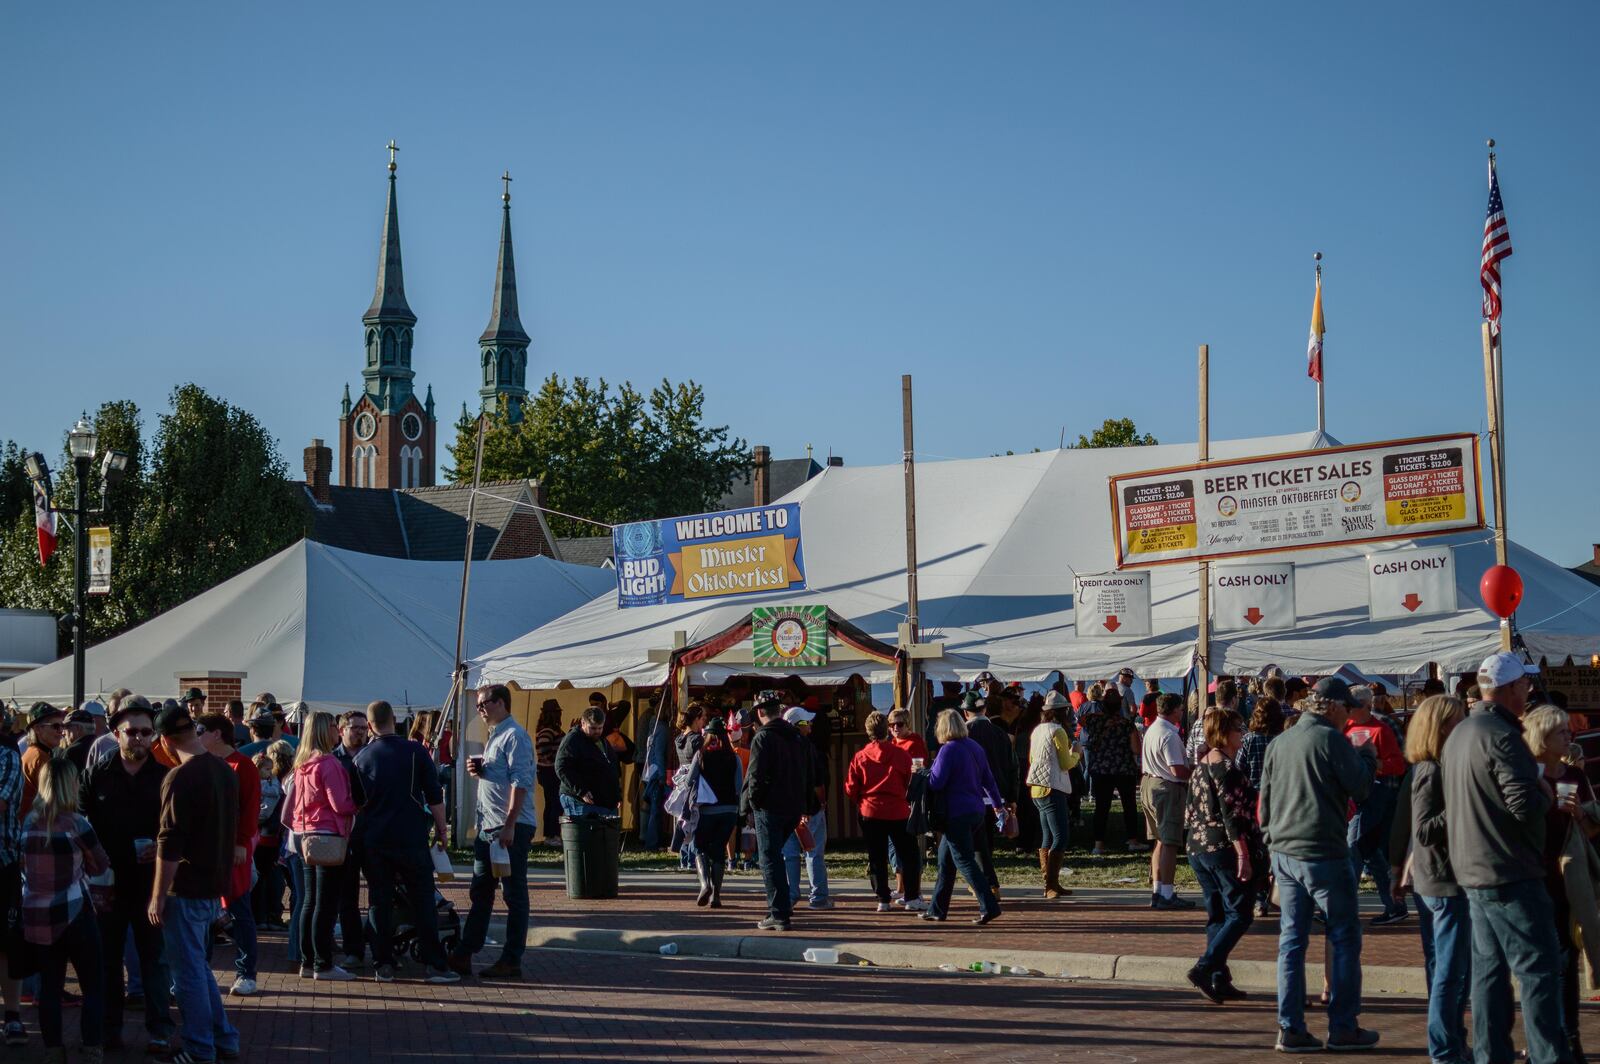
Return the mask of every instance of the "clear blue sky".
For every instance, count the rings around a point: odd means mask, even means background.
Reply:
[[[1595,205],[1600,18],[1594,5],[1405,5],[940,3],[395,4],[9,6],[0,25],[0,433],[51,451],[79,409],[129,396],[153,418],[173,385],[190,379],[258,412],[295,470],[310,436],[334,437],[342,385],[360,383],[361,315],[372,295],[388,139],[398,139],[407,293],[419,320],[414,365],[447,422],[476,391],[475,342],[489,312],[502,169],[511,169],[523,319],[534,339],[530,381],[551,371],[637,381],[692,377],[707,385],[710,417],[783,456],[834,451],[855,465],[899,460],[899,374],[916,374],[919,451],[930,457],[1048,448],[1109,416],[1130,416],[1164,441],[1193,440],[1195,345],[1213,345],[1214,437],[1302,431],[1313,426],[1313,388],[1303,375],[1314,249],[1325,251],[1329,431],[1349,442],[1484,426],[1476,269],[1485,201],[1484,137],[1496,136],[1515,254],[1505,266],[1512,535],[1567,565],[1583,560],[1600,533],[1594,381],[1600,214]]]

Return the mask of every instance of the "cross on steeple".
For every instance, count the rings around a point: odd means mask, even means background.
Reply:
[[[398,150],[396,142],[392,139],[387,146],[390,158],[389,159],[388,168],[391,173],[395,172],[397,168],[396,161],[396,154]]]
[[[502,197],[504,203],[509,205],[510,199],[509,184],[513,180],[507,169],[502,176],[502,180],[504,184],[504,189]]]

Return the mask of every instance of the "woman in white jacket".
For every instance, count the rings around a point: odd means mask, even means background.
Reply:
[[[1069,771],[1081,759],[1081,752],[1057,718],[1070,715],[1070,702],[1058,692],[1052,691],[1046,696],[1041,712],[1041,721],[1030,734],[1028,765],[1026,781],[1039,815],[1041,831],[1040,867],[1044,884],[1043,896],[1047,899],[1055,899],[1072,893],[1060,885],[1059,876],[1065,852],[1070,843],[1071,831],[1070,813],[1067,798],[1072,789]]]

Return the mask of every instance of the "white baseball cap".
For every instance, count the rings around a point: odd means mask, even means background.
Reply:
[[[1512,652],[1499,652],[1485,659],[1479,666],[1478,675],[1480,682],[1492,688],[1499,688],[1525,676],[1535,676],[1539,674],[1538,667],[1523,660]]]
[[[791,724],[809,723],[816,717],[814,713],[800,706],[790,706],[783,715],[783,719]]]

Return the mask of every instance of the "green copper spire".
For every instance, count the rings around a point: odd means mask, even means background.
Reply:
[[[366,357],[363,375],[365,391],[385,413],[398,410],[413,394],[411,360],[413,327],[417,320],[406,300],[404,290],[396,188],[396,145],[392,140],[388,146],[390,156],[388,197],[380,249],[376,289],[372,303],[364,315]]]
[[[522,404],[527,397],[526,376],[527,349],[530,340],[520,321],[518,306],[511,227],[509,186],[512,179],[508,171],[501,176],[504,184],[501,236],[490,320],[480,338],[481,396],[485,410],[496,410],[504,400],[513,421],[518,420]]]

